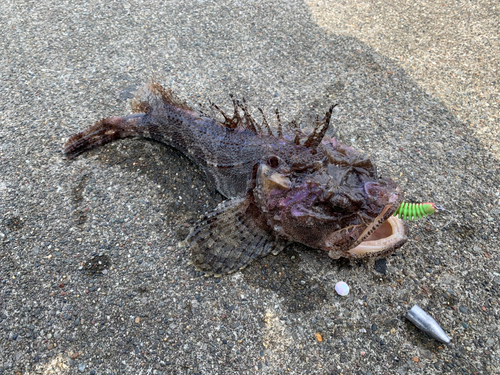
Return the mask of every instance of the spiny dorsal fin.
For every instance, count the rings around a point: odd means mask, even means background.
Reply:
[[[160,84],[155,81],[151,81],[148,85],[151,92],[155,94],[160,96],[165,103],[183,109],[192,111],[192,108],[184,101],[179,98],[174,94],[172,90],[168,89],[164,89]]]
[[[192,111],[192,108],[187,103],[176,96],[172,91],[173,90],[163,88],[160,84],[152,79],[150,82],[139,88],[136,92],[134,97],[130,102],[133,113],[146,113],[150,111],[154,105],[153,103],[158,103],[159,100],[164,103],[181,109]]]
[[[278,125],[278,138],[283,138],[283,130],[280,118],[279,109],[276,109],[276,114]]]
[[[294,134],[295,132],[294,142],[296,145],[300,145],[300,136],[302,133],[300,129],[300,128],[295,120],[292,120],[290,124],[291,125],[293,126]]]
[[[263,119],[262,123],[263,127],[267,130],[268,134],[269,135],[273,135],[272,131],[265,117],[263,110],[260,108],[258,108],[261,114]]]
[[[242,109],[244,113],[245,126],[248,130],[252,131],[257,134],[262,134],[262,129],[258,123],[252,118],[248,110],[248,109],[245,98],[243,98],[242,103],[239,103],[239,105]]]
[[[321,142],[329,127],[332,113],[333,109],[338,104],[333,104],[326,113],[324,118],[320,121],[317,119],[315,128],[314,129],[305,142],[303,146],[309,147],[316,148]]]
[[[139,89],[131,103],[132,110],[136,113],[146,113],[152,110],[154,103],[160,101],[164,103],[185,110],[193,111],[193,109],[184,101],[179,98],[169,89],[164,89],[156,80],[151,80],[149,83]],[[257,134],[264,134],[264,130],[269,135],[274,135],[268,122],[261,108],[258,108],[262,116],[262,124],[257,123],[251,116],[248,110],[245,99],[241,103],[234,99],[233,95],[230,95],[233,103],[234,112],[231,118],[214,103],[210,105],[214,108],[224,117],[224,122],[218,121],[224,126],[230,129],[247,129]],[[318,146],[328,130],[333,109],[338,104],[335,104],[330,107],[322,121],[316,120],[316,126],[305,142],[304,146],[314,148]],[[301,132],[299,127],[294,120],[287,126],[293,130],[295,134],[294,143],[299,145]],[[283,138],[283,127],[278,109],[276,109],[277,125],[277,138]],[[240,108],[243,112],[243,118],[240,113]],[[205,115],[201,110],[201,114]]]
[[[237,128],[240,123],[241,120],[239,114],[236,109],[233,115],[231,118],[226,115],[225,112],[220,109],[215,103],[211,103],[212,107],[216,109],[224,118],[224,122],[222,124],[226,127],[232,129],[233,129]],[[234,103],[234,98],[233,101]]]
[[[257,134],[264,134],[263,129],[266,130],[268,135],[273,135],[272,131],[263,113],[262,109],[259,108],[263,118],[262,124],[260,125],[252,118],[249,112],[245,98],[242,103],[234,99],[233,95],[229,95],[232,99],[234,108],[232,117],[230,117],[221,109],[214,103],[210,104],[214,108],[223,116],[224,120],[221,124],[226,127],[232,129],[240,128],[241,129],[247,129]],[[243,112],[243,118],[239,111],[241,109]]]

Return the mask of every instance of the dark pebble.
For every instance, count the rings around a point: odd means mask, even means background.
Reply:
[[[375,261],[374,270],[384,275],[386,275],[387,271],[387,262],[386,258],[382,258]]]
[[[375,332],[377,330],[377,326],[378,325],[374,324],[371,326],[371,330]]]
[[[468,311],[467,307],[465,306],[460,306],[459,309],[459,311],[463,313],[467,313]]]

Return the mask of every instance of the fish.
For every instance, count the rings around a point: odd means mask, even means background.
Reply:
[[[122,138],[137,137],[157,141],[178,150],[203,170],[209,183],[226,198],[214,209],[204,214],[191,230],[185,241],[191,249],[191,262],[206,275],[222,276],[242,269],[255,260],[270,254],[276,255],[291,243],[300,243],[308,247],[325,251],[332,259],[347,258],[356,259],[385,256],[406,243],[405,227],[403,221],[393,215],[403,201],[404,193],[393,180],[378,175],[376,167],[366,155],[327,135],[335,105],[331,106],[322,119],[317,116],[312,127],[303,129],[294,121],[283,125],[277,110],[277,125],[270,126],[260,108],[263,119],[259,122],[251,116],[246,101],[232,99],[234,110],[232,115],[227,114],[214,103],[210,115],[203,109],[195,109],[153,80],[138,89],[131,103],[132,113],[122,117],[113,116],[105,118],[80,132],[69,137],[62,151],[69,160],[88,150]]]

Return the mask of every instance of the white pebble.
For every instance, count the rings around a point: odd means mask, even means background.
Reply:
[[[338,294],[342,296],[345,296],[349,294],[349,287],[346,283],[341,281],[342,282],[338,282],[335,286],[335,289]]]

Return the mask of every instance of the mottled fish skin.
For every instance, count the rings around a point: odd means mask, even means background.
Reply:
[[[177,149],[204,169],[209,181],[228,199],[198,222],[187,239],[192,249],[194,265],[207,274],[223,275],[245,267],[253,260],[271,253],[278,253],[290,242],[297,242],[347,257],[365,257],[348,252],[367,238],[392,215],[402,201],[404,195],[392,180],[378,178],[376,169],[365,155],[325,135],[328,128],[333,106],[308,134],[293,124],[284,127],[279,123],[276,137],[265,120],[260,125],[250,116],[245,103],[239,103],[234,100],[234,113],[231,118],[214,106],[224,117],[223,121],[194,110],[168,90],[153,81],[139,89],[131,103],[134,114],[123,117],[109,117],[99,121],[83,131],[70,137],[64,147],[64,154],[70,159],[91,148],[123,138],[138,137],[159,141]],[[402,245],[402,240],[379,252],[385,254]]]
[[[138,137],[155,140],[175,148],[204,169],[208,178],[220,193],[229,198],[244,195],[253,166],[255,155],[259,155],[262,146],[258,136],[250,130],[238,128],[231,129],[211,118],[207,117],[193,110],[185,103],[180,100],[170,91],[164,90],[157,82],[152,82],[144,87],[140,88],[132,102],[132,108],[137,114],[121,117],[109,117],[99,121],[82,132],[74,135],[65,143],[64,152],[68,158],[73,158],[87,150],[118,139],[130,137]]]

